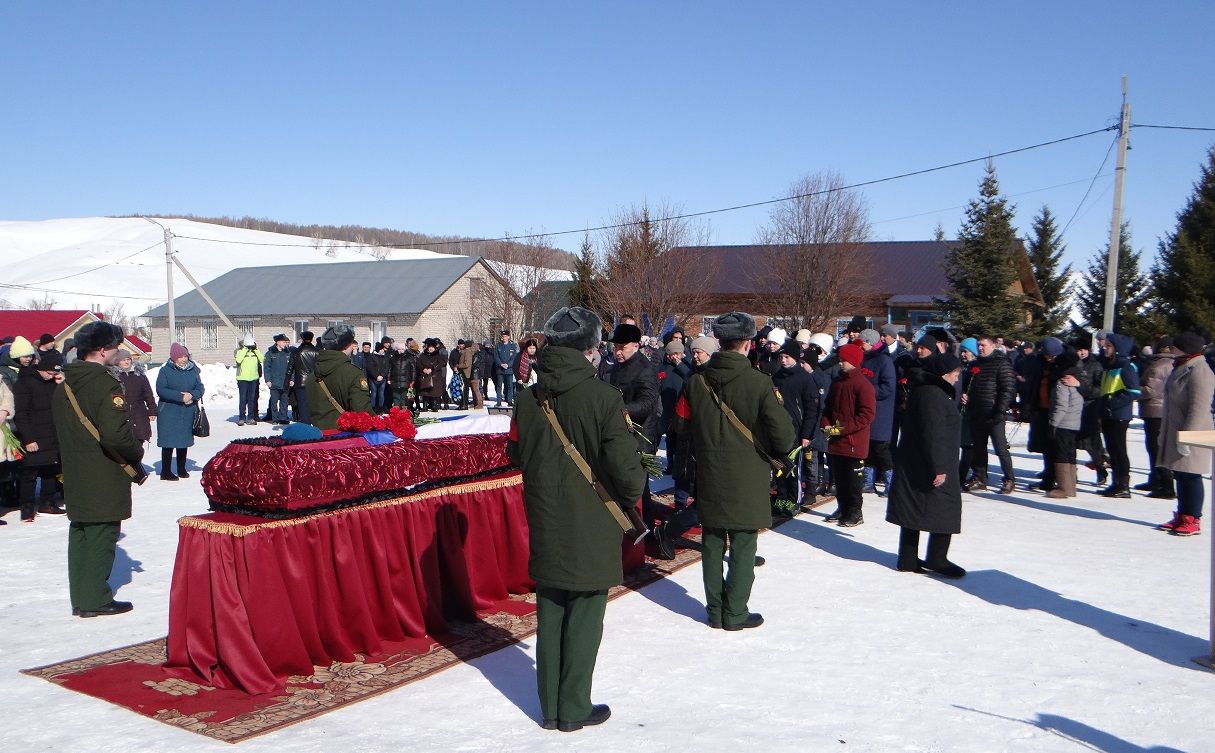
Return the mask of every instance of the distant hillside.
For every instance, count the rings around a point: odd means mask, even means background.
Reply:
[[[323,225],[300,225],[253,217],[206,217],[184,214],[180,215],[128,215],[133,216],[149,216],[168,219],[178,218],[238,228],[382,247],[386,246],[421,249],[447,254],[484,257],[502,262],[516,264],[520,263],[572,271],[575,259],[574,255],[560,249],[545,245],[496,241],[481,241],[455,236],[435,236],[406,231],[350,225],[339,226]]]

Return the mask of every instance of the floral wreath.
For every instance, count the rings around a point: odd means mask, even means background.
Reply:
[[[374,431],[388,431],[397,437],[403,439],[414,439],[418,433],[410,410],[393,406],[387,415],[371,415],[365,412],[347,411],[340,415],[337,422],[338,428],[343,431],[363,433]]]

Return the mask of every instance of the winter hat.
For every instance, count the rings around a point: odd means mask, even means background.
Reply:
[[[691,347],[694,351],[698,349],[710,355],[719,351],[720,347],[718,340],[716,338],[705,335],[692,339]]]
[[[788,338],[787,332],[782,328],[774,328],[766,336],[766,341],[775,343],[782,346]]]
[[[900,332],[899,328],[892,323],[888,322],[880,327],[879,331],[881,335],[886,336],[895,337],[897,338]]]
[[[284,333],[279,333],[274,336],[273,341],[276,342],[284,341],[286,342],[290,342],[290,338]]]
[[[831,335],[822,332],[813,334],[809,339],[809,344],[818,346],[821,352],[825,354],[831,352],[834,345],[834,341]]]
[[[1052,336],[1044,339],[1040,347],[1041,352],[1045,355],[1050,356],[1057,357],[1064,352],[1064,346],[1062,341],[1058,338]]]
[[[14,338],[9,350],[9,354],[14,360],[18,358],[33,355],[35,348],[27,339],[19,335]]]
[[[932,336],[937,343],[949,343],[954,342],[954,339],[946,329],[942,328],[935,328],[928,330],[927,334]]]
[[[850,343],[841,347],[838,352],[840,360],[850,364],[855,367],[859,367],[862,362],[864,356],[864,352],[860,346],[852,343]]]
[[[252,335],[246,335],[242,341],[242,345],[246,347],[251,347],[255,345],[255,341]]]
[[[859,339],[872,348],[880,342],[880,337],[879,332],[873,329],[867,328],[860,332]]]
[[[1092,350],[1093,340],[1092,335],[1086,332],[1083,332],[1071,338],[1070,345],[1077,350]]]
[[[938,376],[942,376],[958,369],[961,368],[961,362],[954,354],[948,352],[944,353],[936,353],[925,360],[923,366],[924,370],[931,374]]]
[[[642,338],[642,332],[638,326],[631,324],[619,324],[615,328],[608,341],[617,344],[640,343]]]
[[[1172,347],[1181,353],[1187,355],[1194,355],[1202,352],[1206,344],[1203,337],[1194,332],[1185,332],[1173,338]]]
[[[595,348],[599,344],[602,322],[598,315],[584,307],[562,307],[549,318],[542,329],[548,346],[565,347],[583,351]]]
[[[41,346],[56,342],[56,338],[52,335],[48,333],[43,333],[40,337],[38,341],[38,345]]]
[[[124,349],[118,349],[115,360],[122,360],[126,358],[133,358],[132,354],[128,351]]]
[[[79,353],[85,354],[105,348],[115,348],[122,344],[124,336],[121,328],[108,322],[99,321],[86,324],[75,333],[75,343]]]
[[[756,324],[753,317],[743,312],[734,311],[716,318],[712,326],[713,336],[720,341],[732,341],[753,339],[756,335]]]
[[[978,356],[978,342],[976,338],[969,337],[962,340],[960,344],[961,349],[969,351],[973,355]]]
[[[795,341],[788,341],[782,345],[778,352],[780,354],[789,356],[796,360],[800,360],[802,357],[802,348],[801,344],[794,340]]]
[[[804,346],[809,344],[811,340],[811,332],[807,329],[799,329],[794,338],[796,341]]]
[[[175,342],[171,344],[169,351],[169,357],[170,361],[174,361],[183,356],[188,358],[190,354],[188,350],[184,345]]]
[[[343,324],[337,324],[328,328],[321,337],[320,342],[322,349],[329,350],[340,351],[344,350],[356,341],[355,335],[353,330],[349,325]]]
[[[933,353],[937,352],[937,340],[931,335],[925,335],[916,343],[916,347],[921,347],[926,349]]]
[[[314,339],[314,333],[310,331],[304,331],[300,333],[300,338],[302,342],[311,343]]]
[[[42,371],[53,371],[60,370],[63,364],[62,356],[56,351],[51,350],[43,353],[37,364],[37,370]]]
[[[851,320],[847,326],[844,332],[860,332],[868,326],[865,318],[859,315],[855,315]]]
[[[682,355],[684,352],[684,348],[681,341],[678,342],[673,340],[665,346],[664,350],[666,354],[671,354]]]

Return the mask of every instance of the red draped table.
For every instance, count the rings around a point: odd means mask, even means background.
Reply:
[[[512,472],[376,502],[281,521],[220,512],[179,519],[180,536],[170,598],[167,668],[187,671],[212,686],[258,694],[279,690],[288,676],[312,674],[314,665],[353,660],[356,653],[376,653],[384,642],[443,633],[448,619],[475,619],[475,613],[513,594],[527,593],[533,585],[528,576],[528,537],[520,473]]]

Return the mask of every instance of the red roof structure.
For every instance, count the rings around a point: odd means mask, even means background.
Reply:
[[[36,344],[41,334],[48,333],[62,341],[64,333],[73,332],[85,323],[101,319],[101,316],[86,310],[0,310],[0,337],[13,337],[19,335],[23,336],[31,342]]]
[[[151,345],[141,338],[131,335],[127,335],[125,338],[125,343],[134,347],[141,351],[143,355],[149,355],[152,349]]]

